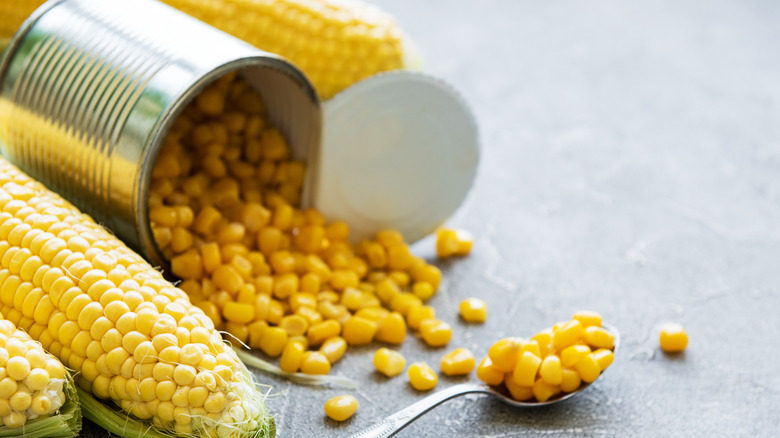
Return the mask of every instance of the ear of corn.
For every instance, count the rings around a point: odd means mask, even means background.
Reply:
[[[393,18],[376,7],[356,0],[161,0],[165,3],[263,50],[281,55],[296,64],[309,78],[323,99],[329,98],[350,85],[379,72],[413,67],[417,61],[400,28]],[[43,0],[0,1],[0,39],[10,37],[35,8],[43,4]]]
[[[80,408],[73,381],[59,360],[45,351],[39,342],[35,341],[26,333],[0,315],[0,437],[17,436],[21,433],[26,437],[73,437],[81,430],[81,417]]]
[[[26,332],[66,365],[78,373],[77,382],[82,389],[103,400],[110,400],[124,411],[164,434],[180,436],[237,437],[268,437],[273,433],[272,420],[267,414],[263,398],[252,377],[201,310],[191,305],[185,293],[164,280],[161,274],[91,219],[4,160],[0,158],[0,309],[7,319]]]

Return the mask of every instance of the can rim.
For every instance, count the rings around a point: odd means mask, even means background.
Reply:
[[[261,51],[262,55],[254,55],[235,59],[225,63],[203,74],[187,88],[182,91],[182,98],[176,100],[164,113],[152,131],[154,135],[148,143],[148,150],[140,167],[138,186],[135,192],[136,200],[135,204],[136,229],[143,253],[152,265],[160,268],[165,273],[170,272],[170,261],[163,255],[154,238],[150,224],[148,203],[151,185],[153,167],[156,161],[164,140],[175,122],[185,109],[206,86],[229,73],[255,68],[268,69],[274,69],[288,76],[301,90],[306,98],[310,99],[318,107],[322,106],[318,94],[302,71],[284,58],[278,55]],[[64,0],[54,0],[58,2]]]

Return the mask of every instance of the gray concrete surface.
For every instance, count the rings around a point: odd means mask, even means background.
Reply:
[[[398,437],[614,436],[775,436],[780,428],[780,348],[780,268],[780,3],[760,0],[622,1],[518,1],[374,0],[400,20],[424,53],[427,71],[455,85],[472,105],[482,129],[483,155],[476,185],[450,224],[472,230],[477,240],[471,257],[441,264],[446,276],[442,291],[432,300],[440,317],[454,324],[455,336],[449,347],[466,346],[480,356],[501,336],[530,334],[583,308],[596,310],[620,330],[623,342],[612,368],[581,396],[551,408],[520,411],[476,395],[450,400],[404,430]],[[372,373],[372,347],[354,349],[332,372],[360,380],[358,391],[310,388],[263,376],[282,394],[267,401],[282,437],[349,436],[423,397],[410,388],[404,376],[389,380]],[[678,356],[662,355],[657,346],[657,326],[666,320],[682,323],[690,334],[689,350]],[[350,392],[359,399],[361,407],[354,418],[339,425],[323,417],[322,406],[329,397]],[[478,295],[490,304],[490,318],[484,326],[468,326],[457,320],[457,302]],[[409,361],[437,362],[446,349],[428,349],[417,339],[408,339],[401,349]],[[432,254],[432,242],[424,241],[414,248],[420,254]],[[439,389],[464,380],[440,378]],[[84,436],[100,436],[99,430],[88,428]]]

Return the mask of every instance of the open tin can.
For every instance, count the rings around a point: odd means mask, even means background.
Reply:
[[[475,177],[479,155],[478,128],[467,104],[453,88],[432,76],[405,71],[383,73],[356,83],[327,102],[320,102],[311,84],[297,68],[278,56],[264,52],[156,1],[51,0],[34,13],[17,33],[0,61],[0,154],[92,216],[155,265],[167,268],[168,264],[153,239],[148,208],[152,170],[162,143],[177,117],[206,85],[229,73],[238,72],[262,97],[269,120],[281,131],[295,159],[307,162],[301,206],[318,208],[329,220],[341,219],[350,224],[352,241],[369,237],[382,228],[398,229],[410,243],[427,235],[454,213],[465,197]]]
[[[286,138],[294,159],[307,159],[320,144],[322,117],[321,104],[309,80],[295,67],[278,56],[260,50],[158,2],[149,0],[117,1],[74,0],[52,0],[37,10],[14,36],[0,63],[0,153],[21,169],[73,203],[116,234],[156,266],[168,265],[155,243],[149,221],[148,202],[153,167],[164,138],[181,111],[206,85],[230,72],[237,72],[263,97],[269,118]]]

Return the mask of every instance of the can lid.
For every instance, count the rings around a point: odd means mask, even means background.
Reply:
[[[440,80],[424,74],[406,71],[396,71],[373,76],[348,88],[324,104],[323,137],[321,148],[308,161],[314,165],[309,174],[308,201],[330,219],[341,219],[350,224],[352,241],[370,237],[378,230],[388,228],[399,230],[410,243],[427,235],[454,213],[465,197],[475,177],[479,156],[479,146],[477,124],[464,99],[450,86]]]

